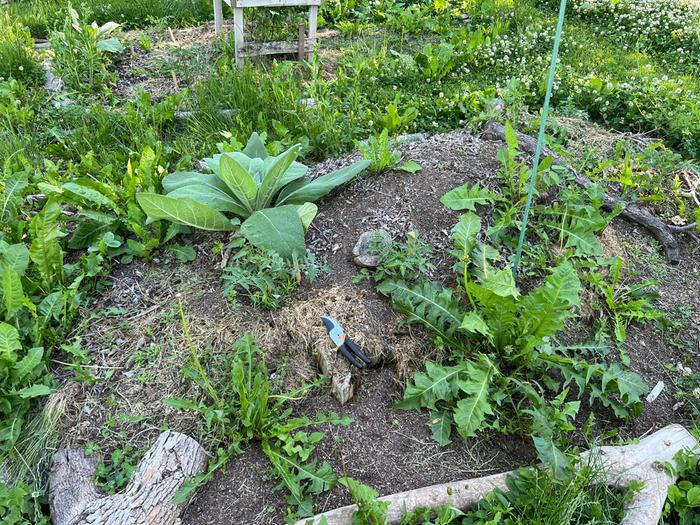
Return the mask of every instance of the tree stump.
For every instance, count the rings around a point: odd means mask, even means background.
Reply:
[[[185,506],[172,504],[171,499],[184,483],[205,470],[207,462],[206,453],[197,441],[183,434],[167,431],[162,433],[143,458],[127,487],[120,493],[110,496],[104,496],[92,485],[98,462],[96,458],[88,457],[80,449],[66,449],[58,451],[54,456],[49,477],[49,499],[54,525],[175,525],[180,523],[180,514]]]

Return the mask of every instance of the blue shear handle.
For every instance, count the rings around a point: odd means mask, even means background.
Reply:
[[[353,356],[351,352],[347,349],[345,345],[338,346],[338,352],[343,356],[353,365],[359,369],[364,368],[364,365]]]
[[[371,364],[371,359],[365,355],[356,343],[346,336],[345,344],[354,354],[367,364]]]

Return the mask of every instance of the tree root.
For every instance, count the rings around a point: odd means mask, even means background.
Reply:
[[[86,456],[83,450],[73,449],[59,450],[54,456],[49,478],[49,499],[54,525],[178,525],[184,505],[175,505],[170,501],[184,483],[205,470],[207,461],[204,449],[193,439],[177,432],[165,431],[144,456],[130,482],[123,491],[112,496],[105,496],[99,493],[93,484],[97,466],[96,458]]]
[[[688,450],[699,453],[697,440],[681,425],[674,424],[665,427],[635,444],[620,446],[604,446],[582,454],[582,462],[598,465],[602,468],[601,483],[624,491],[636,484],[643,486],[625,503],[625,516],[619,525],[656,525],[660,519],[669,486],[675,483],[677,476],[663,469],[666,463],[674,463],[674,457],[679,451]],[[378,501],[388,502],[387,524],[397,525],[405,513],[421,508],[438,508],[447,504],[464,511],[468,509],[494,489],[507,490],[506,479],[515,472],[511,471],[484,477],[431,486],[382,497]],[[352,516],[357,509],[355,504],[297,521],[296,525],[349,525],[353,523]]]
[[[681,257],[681,251],[674,233],[692,233],[693,225],[685,226],[681,228],[669,225],[638,207],[606,194],[604,195],[603,210],[610,211],[618,207],[622,210],[619,215],[646,228],[660,243],[664,249],[669,263],[674,265],[679,264]],[[505,127],[498,122],[490,121],[484,127],[481,133],[482,137],[491,140],[500,140],[505,141]],[[520,132],[515,131],[520,149],[530,154],[534,154],[537,142],[535,138]],[[574,173],[574,179],[577,184],[583,187],[588,187],[594,185],[593,181],[578,173]],[[545,146],[542,152],[546,155],[552,157],[554,164],[564,165],[564,163],[551,149]]]

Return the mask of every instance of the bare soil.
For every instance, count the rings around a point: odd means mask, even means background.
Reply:
[[[450,230],[458,215],[439,204],[441,195],[467,181],[496,186],[496,158],[500,143],[485,141],[462,130],[426,138],[402,148],[405,160],[416,160],[424,169],[414,174],[395,172],[366,176],[322,201],[308,238],[309,247],[334,270],[314,283],[305,283],[287,304],[273,313],[242,304],[232,309],[221,291],[221,256],[211,254],[215,242],[227,240],[222,234],[205,237],[196,247],[198,259],[190,264],[180,264],[165,253],[150,264],[139,262],[114,270],[109,287],[95,304],[83,311],[82,345],[94,355],[95,372],[104,379],[91,387],[84,383],[72,387],[69,412],[64,422],[64,445],[82,446],[91,441],[108,451],[128,441],[141,448],[152,444],[163,425],[194,435],[214,453],[199,420],[162,404],[167,397],[193,395],[192,387],[180,371],[189,354],[179,316],[180,299],[195,343],[212,369],[229,354],[232,341],[250,331],[266,351],[273,381],[283,390],[299,385],[318,374],[311,354],[315,345],[323,344],[324,332],[315,314],[329,310],[364,347],[381,358],[379,367],[356,373],[359,384],[355,397],[343,407],[323,388],[295,406],[297,413],[338,412],[354,419],[349,427],[326,427],[327,435],[317,449],[317,459],[329,461],[337,473],[347,474],[374,487],[384,494],[506,470],[530,463],[534,457],[530,443],[518,437],[487,433],[465,442],[456,437],[451,446],[439,447],[431,441],[426,413],[395,411],[394,402],[402,396],[403,380],[437,352],[422,333],[401,325],[399,317],[369,283],[352,284],[356,271],[350,250],[362,231],[383,227],[396,239],[415,229],[436,249],[437,278],[447,278],[451,263],[443,258]],[[603,239],[607,252],[627,258],[627,275],[658,277],[659,308],[681,320],[672,333],[660,331],[652,325],[630,327],[626,347],[632,366],[652,386],[662,379],[668,385],[656,401],[647,404],[644,414],[626,424],[599,414],[600,429],[621,427],[620,438],[637,437],[673,422],[684,422],[682,407],[674,412],[673,383],[678,374],[664,368],[668,362],[697,367],[700,345],[700,246],[684,242],[682,264],[669,268],[645,231],[616,219]],[[285,497],[267,477],[268,463],[255,443],[197,493],[182,522],[191,525],[215,523],[258,524],[284,523]],[[347,492],[338,488],[316,500],[317,511],[327,510],[350,502]],[[318,164],[311,173],[320,174],[354,160],[350,157]],[[594,319],[580,329],[585,337]]]

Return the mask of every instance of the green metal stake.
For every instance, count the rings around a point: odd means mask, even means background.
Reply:
[[[513,275],[517,275],[518,268],[522,255],[523,246],[532,202],[536,185],[538,171],[544,142],[546,125],[548,117],[550,101],[553,88],[554,79],[565,15],[567,0],[561,0],[553,50],[548,79],[546,93],[540,125],[529,188],[517,250],[513,265]]]

